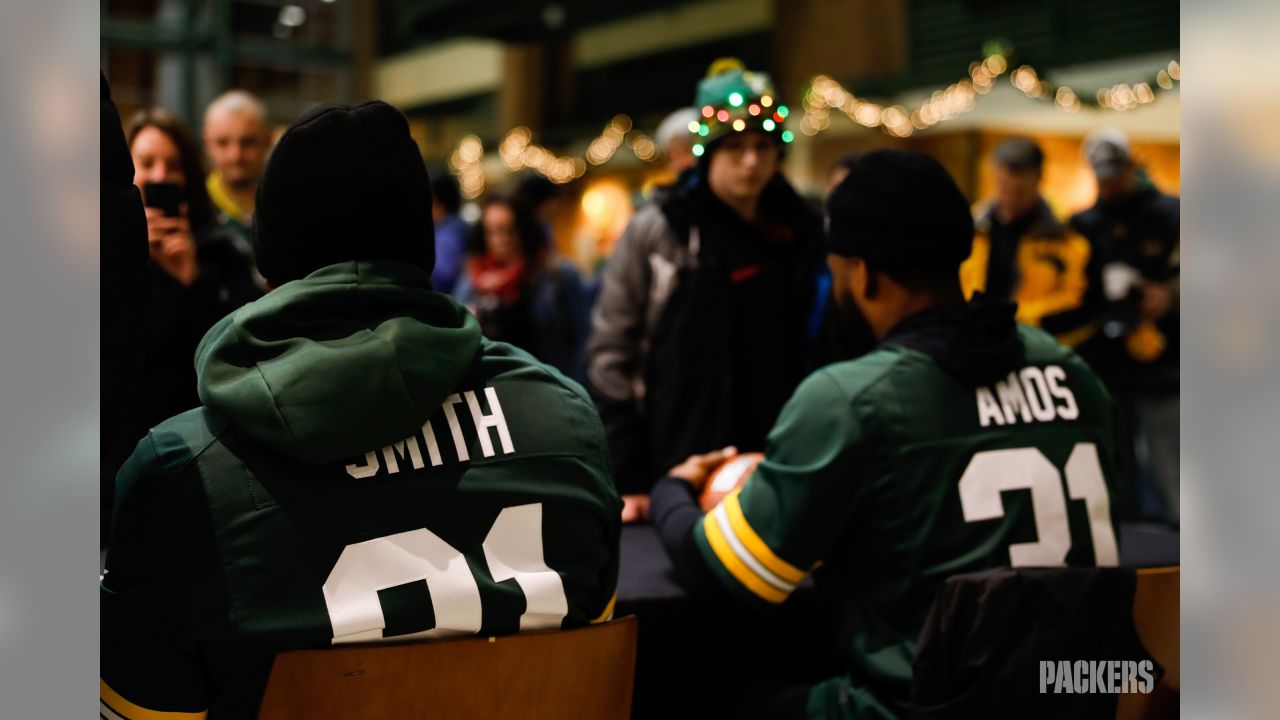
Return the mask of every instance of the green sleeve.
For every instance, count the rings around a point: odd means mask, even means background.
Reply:
[[[862,488],[862,431],[848,396],[824,371],[819,371],[803,382],[781,413],[766,443],[765,458],[740,490],[730,494],[694,527],[695,541],[713,571],[731,592],[751,604],[782,603],[844,532]]]
[[[101,649],[100,654],[100,709],[102,717],[132,720],[189,720],[205,717],[210,689],[193,648],[183,646],[190,635],[182,619],[187,590],[183,587],[182,558],[171,519],[175,514],[172,478],[167,477],[151,434],[142,439],[118,475],[112,539],[100,588]]]

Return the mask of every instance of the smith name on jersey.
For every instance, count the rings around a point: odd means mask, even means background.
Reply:
[[[426,271],[409,264],[381,261],[340,263],[283,286],[225,319],[206,336],[196,357],[204,406],[160,424],[144,438],[120,475],[116,524],[101,590],[102,644],[102,713],[104,717],[254,718],[273,656],[281,651],[339,643],[430,638],[576,626],[610,617],[616,583],[621,504],[610,479],[602,427],[584,390],[520,350],[483,339],[474,318],[450,298],[430,291]]]
[[[936,591],[950,575],[1002,566],[1116,565],[1118,559],[1109,488],[1117,479],[1112,401],[1097,378],[1074,354],[1037,329],[1015,325],[1008,305],[1006,336],[952,343],[969,309],[935,309],[906,320],[870,355],[815,371],[797,390],[771,432],[763,461],[740,490],[728,496],[694,528],[696,546],[720,584],[744,601],[762,605],[781,603],[811,572],[849,672],[817,686],[808,697],[811,717],[900,717],[906,712],[916,639]]]

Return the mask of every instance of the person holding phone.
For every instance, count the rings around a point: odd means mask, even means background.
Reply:
[[[196,261],[195,245],[186,211],[186,203],[182,201],[182,187],[172,181],[146,182],[141,188],[144,194],[145,209],[148,222],[148,238],[151,257],[156,263],[184,286],[190,286],[199,276],[199,267]],[[144,133],[144,144],[157,141],[159,131],[149,128]],[[160,172],[158,164],[153,172]]]
[[[148,269],[149,303],[145,317],[144,386],[138,409],[138,427],[145,428],[173,414],[199,405],[192,359],[199,339],[219,318],[263,294],[252,261],[236,246],[235,236],[218,223],[203,180],[204,172],[198,147],[178,119],[160,109],[139,111],[128,125],[126,135],[134,166],[134,183],[141,191],[145,207],[150,261]]]

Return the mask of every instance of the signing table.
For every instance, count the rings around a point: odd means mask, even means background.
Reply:
[[[633,720],[682,717],[720,717],[726,700],[722,693],[744,693],[743,681],[760,691],[769,684],[813,683],[841,672],[840,660],[823,641],[827,635],[819,623],[818,597],[811,584],[805,582],[786,603],[773,611],[757,612],[735,607],[710,607],[690,599],[675,581],[673,568],[652,525],[633,525],[623,527],[616,616],[635,614],[640,622]]]

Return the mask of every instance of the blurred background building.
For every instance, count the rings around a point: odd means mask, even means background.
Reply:
[[[1129,134],[1134,154],[1166,193],[1179,191],[1178,5],[1171,0],[1019,2],[1015,0],[715,0],[603,3],[584,0],[376,0],[102,0],[102,62],[124,117],[143,106],[165,106],[197,129],[204,106],[225,88],[241,87],[264,98],[273,123],[282,126],[314,103],[383,98],[406,112],[427,162],[458,174],[465,200],[514,185],[521,173],[538,172],[565,186],[548,218],[560,252],[589,272],[608,250],[648,188],[671,177],[654,133],[664,116],[692,102],[695,85],[716,57],[737,56],[749,67],[771,72],[786,102],[794,135],[785,168],[796,187],[819,200],[836,159],[848,152],[886,146],[911,146],[940,158],[973,201],[992,195],[990,152],[1010,134],[1031,135],[1045,149],[1044,195],[1060,214],[1090,206],[1095,193],[1092,174],[1079,153],[1083,134],[1107,124]]]

